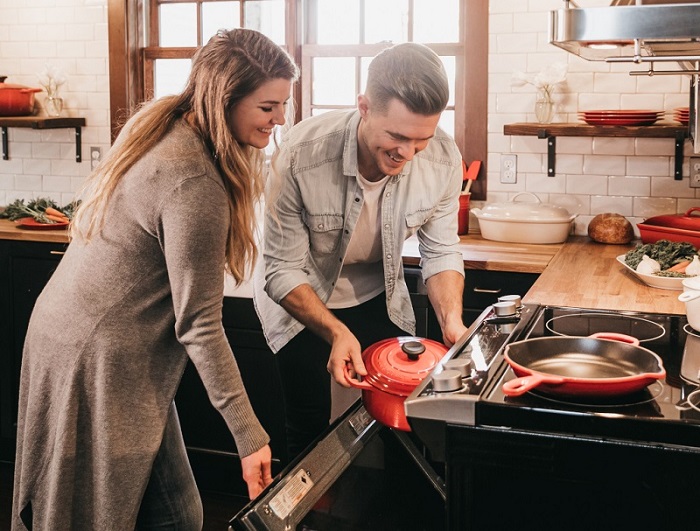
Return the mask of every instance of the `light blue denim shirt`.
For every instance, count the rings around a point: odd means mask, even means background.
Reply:
[[[363,191],[358,182],[357,134],[360,117],[357,111],[334,111],[302,121],[292,128],[282,143],[282,148],[268,183],[262,255],[256,266],[254,281],[255,306],[270,348],[276,352],[303,329],[303,325],[292,317],[277,303],[299,285],[309,283],[324,303],[328,301],[340,272],[347,249],[363,203]],[[439,129],[426,148],[405,164],[402,173],[388,179],[381,202],[383,264],[388,315],[395,324],[408,332],[415,333],[415,317],[403,273],[402,250],[405,239],[416,233],[419,243],[420,263],[424,280],[447,269],[464,274],[463,259],[458,247],[457,222],[458,201],[462,180],[462,163],[459,151],[452,138]]]

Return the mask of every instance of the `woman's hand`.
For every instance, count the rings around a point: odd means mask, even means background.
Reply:
[[[251,500],[258,496],[262,490],[272,482],[271,469],[271,451],[269,445],[265,445],[257,451],[245,457],[241,458],[242,474],[248,488],[248,493]]]

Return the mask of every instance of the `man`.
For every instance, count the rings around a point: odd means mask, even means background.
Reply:
[[[403,273],[402,249],[405,239],[417,233],[423,277],[446,344],[451,345],[467,331],[461,319],[464,278],[463,259],[457,247],[457,210],[462,178],[462,159],[453,140],[436,127],[449,95],[447,78],[439,56],[423,45],[409,43],[393,46],[376,55],[369,67],[366,92],[358,97],[357,110],[331,112],[304,120],[292,128],[283,140],[268,186],[263,255],[255,274],[255,303],[268,343],[277,356],[285,398],[288,457],[293,458],[327,427],[330,415],[330,373],[339,384],[348,387],[343,371],[348,366],[351,374],[367,375],[361,356],[362,350],[383,338],[415,334],[415,319]]]

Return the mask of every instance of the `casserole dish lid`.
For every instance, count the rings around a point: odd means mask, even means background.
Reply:
[[[568,222],[574,219],[576,216],[569,213],[567,209],[553,204],[542,203],[536,195],[529,192],[522,192],[517,194],[508,202],[487,204],[481,209],[476,211],[475,214],[479,219],[484,219],[504,221],[526,221],[549,222]],[[516,199],[524,195],[529,196],[535,201],[516,201]]]
[[[692,207],[683,214],[674,214],[654,216],[645,220],[644,224],[649,225],[660,226],[679,229],[690,230],[696,230],[700,231],[700,207]]]

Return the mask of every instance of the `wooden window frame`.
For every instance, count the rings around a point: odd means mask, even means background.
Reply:
[[[159,58],[190,58],[197,48],[157,48],[158,31],[152,25],[157,16],[149,16],[157,6],[155,0],[108,0],[109,63],[110,81],[110,112],[112,139],[116,137],[125,120],[149,94],[146,87],[153,88],[152,62]],[[488,62],[488,0],[461,0],[460,32],[462,44],[438,44],[430,45],[438,54],[456,56],[455,108],[464,112],[455,112],[455,140],[466,163],[479,159],[482,163],[479,179],[472,184],[472,200],[486,200],[487,144]],[[334,46],[307,44],[302,47],[302,33],[304,26],[302,19],[302,0],[288,0],[286,19],[286,47],[301,69],[301,78],[294,90],[294,98],[298,105],[296,117],[297,122],[311,110],[302,97],[302,86],[310,81],[310,62],[312,57],[321,54],[340,54],[348,56],[372,56],[388,45],[381,44]],[[145,26],[147,20],[151,42],[145,42]]]

